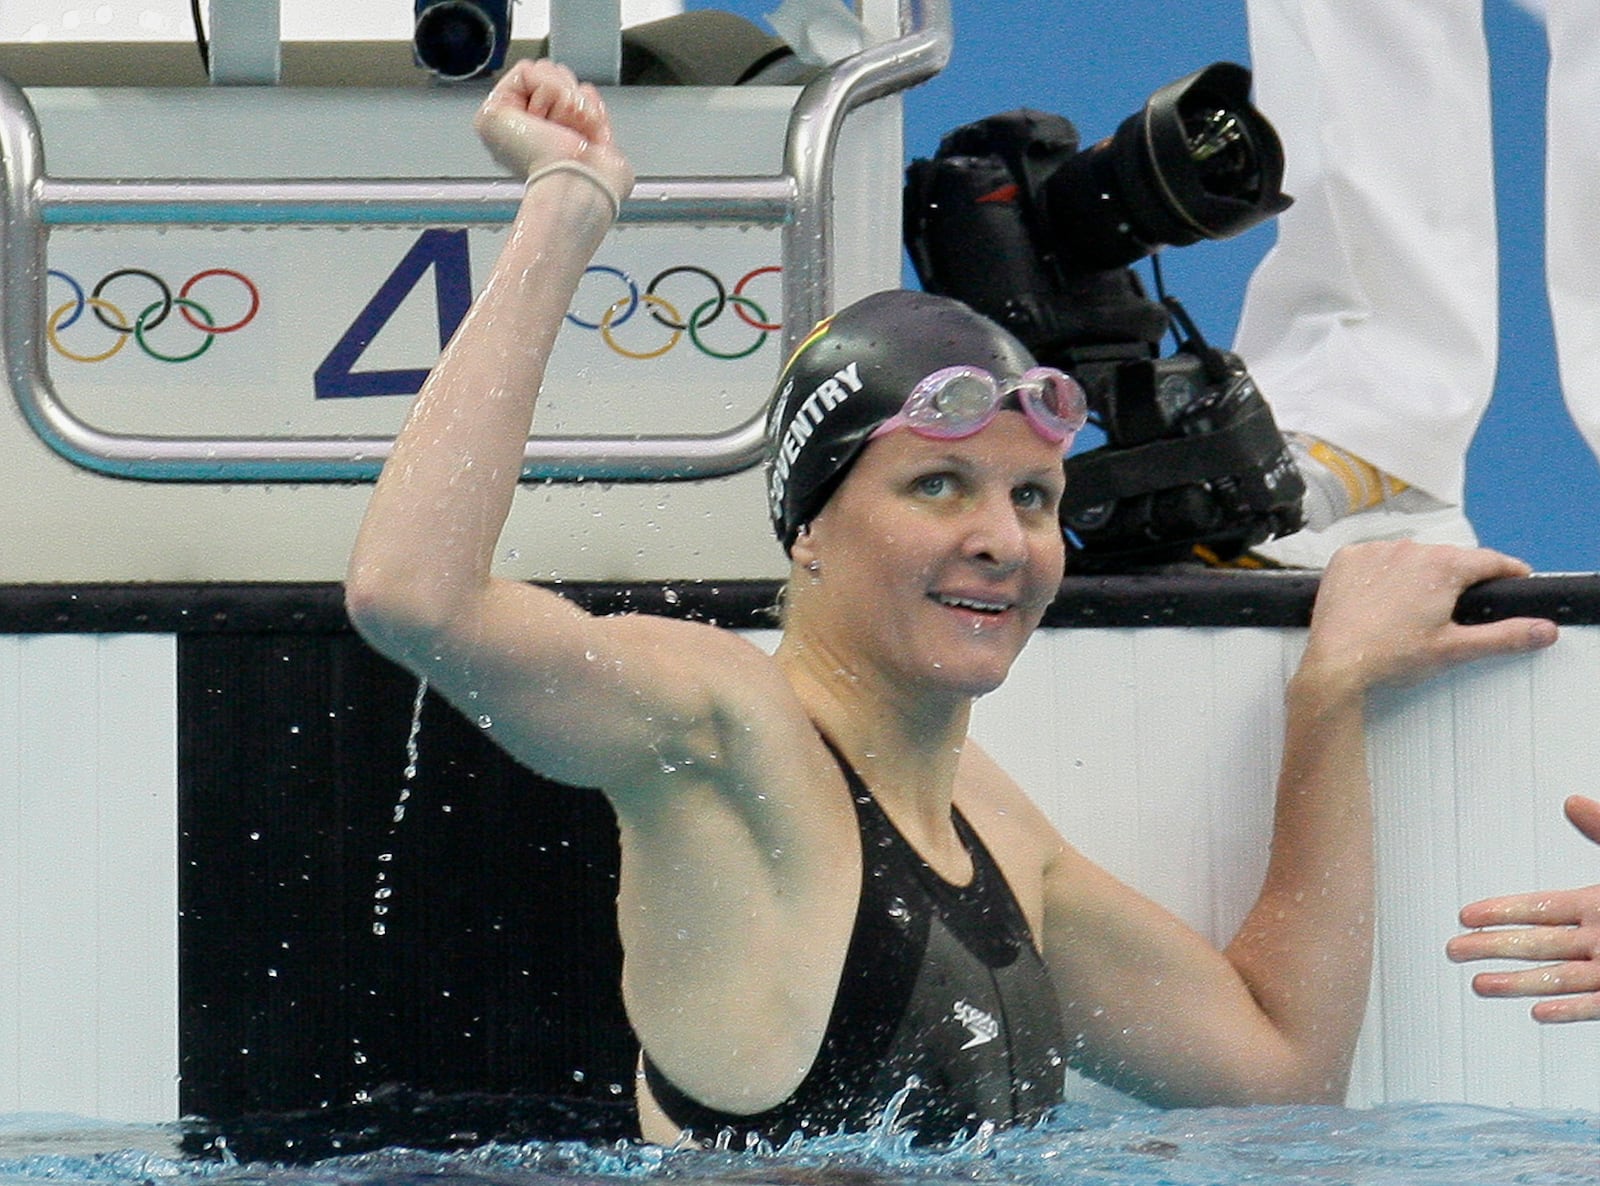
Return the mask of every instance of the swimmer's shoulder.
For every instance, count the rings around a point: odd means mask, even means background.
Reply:
[[[657,701],[651,713],[660,743],[679,746],[669,776],[699,769],[702,781],[668,776],[662,789],[697,787],[761,827],[799,826],[818,820],[819,805],[843,809],[820,814],[835,825],[851,820],[843,773],[826,746],[804,702],[772,654],[742,635],[708,624],[643,615],[626,615],[607,620],[605,627],[619,655],[631,656],[645,682],[654,687]]]
[[[985,821],[997,821],[1043,839],[1045,848],[1051,849],[1064,843],[1052,823],[1025,788],[973,739],[969,737],[963,749],[958,775],[955,802],[983,837]]]
[[[970,740],[964,751],[956,801],[1001,867],[1043,950],[1050,948],[1051,917],[1059,924],[1065,919],[1105,918],[1109,913],[1143,909],[1140,897],[1065,838],[1025,789],[1012,778],[979,746]]]
[[[1045,880],[1072,851],[1053,823],[1025,789],[975,741],[967,739],[958,773],[955,802],[990,852],[1003,873],[1036,936],[1040,935],[1043,921]]]

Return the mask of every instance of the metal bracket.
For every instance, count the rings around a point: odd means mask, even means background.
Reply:
[[[621,77],[621,0],[550,0],[550,56],[570,67],[579,78],[600,85],[617,85]]]
[[[45,176],[41,130],[22,89],[0,78],[0,353],[13,396],[32,430],[55,452],[84,469],[119,477],[158,481],[251,482],[342,482],[375,480],[392,446],[392,438],[139,436],[104,432],[74,416],[57,397],[45,364],[46,244],[50,228],[69,226],[321,225],[489,224],[510,222],[523,188],[515,180],[309,179],[62,180]],[[900,36],[841,61],[803,88],[789,116],[782,174],[770,177],[642,178],[620,213],[622,223],[739,224],[782,228],[784,357],[833,304],[832,196],[835,149],[845,116],[867,102],[906,89],[938,73],[948,61],[951,42],[949,0],[921,0],[916,22],[903,15]],[[750,468],[762,459],[764,425],[760,415],[717,435],[641,437],[533,437],[525,451],[524,480],[671,481],[723,476]]]
[[[277,85],[281,75],[281,21],[279,0],[211,0],[208,72],[213,85]]]

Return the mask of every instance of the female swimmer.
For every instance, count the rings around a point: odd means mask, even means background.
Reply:
[[[713,626],[640,615],[591,617],[552,591],[491,575],[549,352],[579,279],[633,182],[597,93],[551,62],[520,63],[504,75],[479,114],[478,130],[499,157],[531,180],[489,283],[424,385],[377,485],[349,566],[347,606],[363,636],[475,716],[488,715],[496,741],[534,771],[605,794],[620,825],[624,999],[645,1055],[638,1091],[643,1135],[662,1143],[727,1127],[768,1137],[866,1126],[909,1084],[902,1117],[926,1140],[1037,1116],[1060,1097],[1064,1064],[1163,1105],[1341,1099],[1368,988],[1373,863],[1362,710],[1367,691],[1487,654],[1532,650],[1554,640],[1552,624],[1521,619],[1468,627],[1450,621],[1458,592],[1479,580],[1527,574],[1525,565],[1490,551],[1373,543],[1340,555],[1324,575],[1303,659],[1288,688],[1287,733],[1269,871],[1258,902],[1224,951],[1075,852],[1019,787],[966,735],[972,700],[998,686],[1057,591],[1063,572],[1061,458],[1084,414],[1079,390],[996,326],[952,302],[918,293],[878,293],[821,324],[784,368],[771,413],[770,513],[791,559],[783,637],[774,655]]]

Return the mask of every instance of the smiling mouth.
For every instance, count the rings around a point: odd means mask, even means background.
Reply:
[[[936,595],[936,600],[941,604],[948,607],[962,609],[989,615],[997,615],[1003,613],[1011,608],[1010,603],[981,600],[972,598],[943,595]]]

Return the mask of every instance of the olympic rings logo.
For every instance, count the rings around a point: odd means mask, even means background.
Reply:
[[[64,358],[83,363],[102,363],[120,353],[132,339],[149,358],[170,363],[185,363],[204,355],[219,335],[236,332],[254,320],[262,304],[259,289],[249,277],[231,268],[210,268],[195,273],[174,293],[168,282],[150,270],[129,267],[116,269],[103,276],[86,295],[83,286],[68,273],[50,268],[48,275],[67,284],[73,296],[52,310],[46,320],[46,333],[51,346]],[[230,322],[219,325],[209,306],[200,302],[195,295],[203,285],[213,301],[218,282],[231,282],[243,287],[245,311]],[[199,334],[199,345],[186,352],[169,352],[153,343],[150,335],[170,319],[174,309],[191,330]],[[62,342],[62,332],[81,324],[85,330],[94,328],[84,318],[85,312],[111,335],[108,346],[93,353],[93,346],[75,351]],[[121,300],[129,301],[130,283],[148,286],[154,297],[132,318],[107,295],[114,285]]]
[[[585,270],[584,278],[599,277],[604,285],[620,285],[620,295],[602,306],[592,318],[568,311],[566,318],[571,325],[597,333],[612,351],[625,358],[642,361],[663,357],[686,337],[698,352],[713,359],[732,361],[748,357],[760,349],[770,335],[782,328],[782,321],[771,320],[765,308],[745,291],[758,278],[782,273],[777,265],[754,268],[743,276],[729,289],[721,278],[704,267],[686,264],[661,269],[643,288],[624,270],[606,265],[592,265]],[[754,333],[729,340],[721,329],[715,342],[707,332],[731,308],[734,317],[722,322],[724,329],[741,325]],[[688,295],[670,299],[661,291],[667,285],[681,289],[685,281],[691,282]],[[624,334],[618,332],[631,323],[635,327]],[[696,284],[702,288],[698,294],[691,291]],[[585,286],[592,294],[594,283]]]

